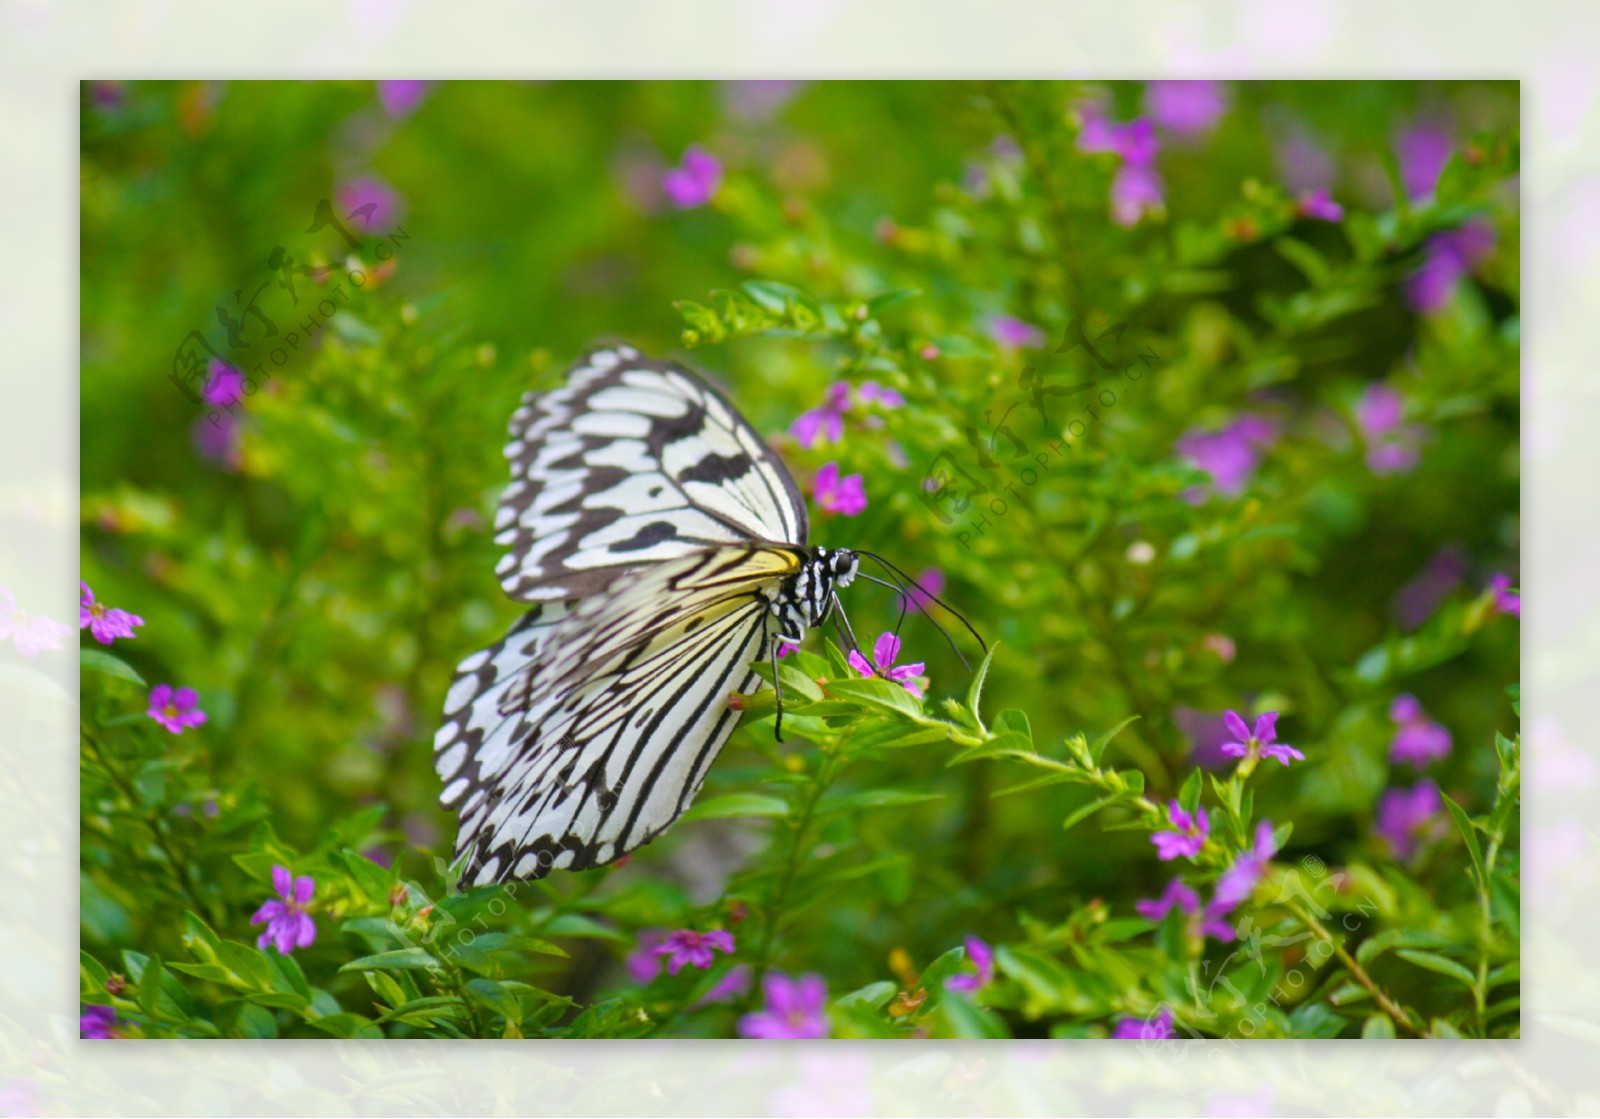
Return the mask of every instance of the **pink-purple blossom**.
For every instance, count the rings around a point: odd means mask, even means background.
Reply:
[[[257,947],[265,949],[270,942],[283,955],[288,955],[296,948],[307,948],[315,941],[316,925],[306,910],[313,896],[315,884],[310,876],[293,877],[286,867],[276,864],[272,870],[273,887],[279,896],[264,903],[249,920],[251,925],[266,923],[266,929],[258,936]]]
[[[1198,806],[1192,816],[1176,799],[1169,803],[1169,818],[1175,830],[1154,833],[1150,838],[1158,851],[1158,859],[1168,861],[1181,857],[1193,859],[1200,853],[1210,832],[1209,820],[1205,809]]]
[[[350,216],[354,232],[383,233],[397,226],[405,211],[405,202],[401,194],[381,178],[368,174],[353,178],[336,185],[334,194],[342,210]]]
[[[1171,1007],[1163,1006],[1153,1018],[1122,1017],[1117,1021],[1111,1034],[1112,1039],[1133,1040],[1164,1040],[1174,1036],[1173,1026],[1174,1016]]]
[[[722,83],[722,102],[729,115],[744,122],[756,123],[768,120],[792,99],[806,83],[798,80],[730,80]]]
[[[794,979],[778,972],[769,972],[764,982],[765,1006],[762,1011],[746,1015],[739,1020],[738,1029],[741,1037],[759,1039],[810,1039],[826,1037],[830,1031],[825,1011],[826,987],[821,975],[810,973]]]
[[[1512,590],[1512,582],[1509,576],[1502,573],[1493,576],[1490,583],[1494,606],[1499,612],[1520,618],[1520,590]]]
[[[945,989],[955,992],[970,994],[988,985],[994,979],[993,950],[986,942],[975,936],[967,936],[964,941],[965,960],[974,966],[975,972],[963,972],[950,977],[945,981]]]
[[[1119,168],[1113,179],[1111,190],[1111,210],[1113,222],[1124,227],[1133,227],[1147,214],[1159,208],[1164,201],[1163,182],[1158,172],[1149,164],[1129,161]]]
[[[1135,902],[1135,909],[1140,915],[1153,922],[1160,922],[1175,907],[1184,914],[1192,914],[1198,911],[1200,902],[1198,894],[1181,880],[1175,879],[1170,882],[1159,897],[1152,899],[1143,899]]]
[[[689,209],[703,206],[714,197],[723,177],[723,166],[716,157],[699,145],[692,145],[685,150],[679,166],[668,169],[662,177],[662,188],[672,203],[680,209]]]
[[[790,433],[802,447],[808,449],[820,439],[825,442],[837,442],[842,438],[844,427],[844,413],[852,407],[851,386],[843,381],[830,384],[821,406],[802,413],[790,426]]]
[[[714,950],[730,955],[735,949],[734,939],[730,933],[720,929],[712,930],[702,933],[687,928],[669,933],[662,942],[653,949],[654,955],[666,957],[666,965],[670,974],[677,975],[683,966],[687,965],[704,970],[710,968],[714,961]]]
[[[868,503],[862,475],[858,473],[842,477],[837,463],[830,462],[820,467],[814,479],[813,490],[814,498],[819,508],[826,512],[849,516],[858,515],[866,509]]]
[[[1313,191],[1303,192],[1299,197],[1296,208],[1299,215],[1308,219],[1336,222],[1342,220],[1344,213],[1343,207],[1333,199],[1328,188],[1324,187]]]
[[[1397,764],[1406,764],[1418,769],[1447,756],[1452,749],[1452,740],[1449,730],[1428,716],[1417,699],[1409,694],[1401,694],[1390,704],[1389,715],[1398,728],[1390,748],[1390,760]]]
[[[1228,104],[1228,91],[1224,82],[1213,80],[1161,80],[1146,83],[1144,95],[1144,107],[1150,118],[1162,129],[1180,136],[1199,137],[1212,131],[1225,112]]]
[[[9,639],[22,656],[32,658],[47,650],[61,650],[63,640],[70,631],[68,626],[49,618],[32,614],[20,608],[13,594],[8,587],[0,584],[0,640]]]
[[[1043,330],[1037,326],[1011,315],[998,315],[990,318],[988,324],[991,336],[1005,349],[1036,349],[1043,345],[1047,339]]]
[[[1160,922],[1175,908],[1185,916],[1188,933],[1199,938],[1211,937],[1223,942],[1231,941],[1235,935],[1233,928],[1223,919],[1237,905],[1237,901],[1228,901],[1219,896],[1202,908],[1198,893],[1180,880],[1172,880],[1157,899],[1141,899],[1135,903],[1135,911],[1152,922]]]
[[[399,118],[409,115],[424,100],[433,82],[425,80],[385,80],[377,82],[379,100],[388,116]]]
[[[241,437],[242,427],[238,419],[233,415],[214,412],[196,418],[192,430],[195,448],[202,457],[230,472],[236,472],[242,464]]]
[[[905,397],[896,390],[879,384],[873,380],[863,381],[857,390],[857,396],[861,403],[868,406],[876,405],[885,409],[895,409],[905,405]]]
[[[752,968],[746,964],[736,964],[701,997],[693,1004],[692,1009],[714,1004],[727,1003],[743,996],[750,988],[753,975]]]
[[[1364,390],[1355,407],[1355,419],[1367,445],[1367,464],[1375,474],[1401,473],[1411,470],[1419,461],[1421,444],[1428,431],[1424,426],[1403,422],[1403,399],[1398,391],[1387,383],[1374,382]]]
[[[1462,582],[1468,570],[1468,558],[1458,545],[1446,545],[1434,554],[1420,572],[1397,591],[1391,603],[1392,613],[1403,632],[1411,632],[1427,620]]]
[[[656,949],[664,942],[667,935],[666,929],[647,928],[639,932],[635,949],[626,957],[625,965],[633,981],[640,984],[647,984],[656,978],[662,969],[662,963]]]
[[[119,638],[131,638],[135,636],[134,627],[145,624],[141,617],[118,608],[110,608],[96,601],[94,593],[86,583],[80,580],[80,629],[88,629],[95,640],[102,644],[109,645]]]
[[[879,676],[902,685],[911,694],[922,697],[924,687],[918,679],[925,669],[925,662],[917,662],[903,665],[895,665],[901,648],[901,641],[893,632],[885,632],[876,639],[873,651],[873,664],[869,664],[858,650],[852,650],[847,659],[850,666],[861,675],[868,678]]]
[[[1463,277],[1468,274],[1492,252],[1495,242],[1494,230],[1484,221],[1474,220],[1456,229],[1436,234],[1425,243],[1423,264],[1406,280],[1405,289],[1409,303],[1421,314],[1434,314],[1446,307]]]
[[[901,609],[920,609],[925,612],[936,597],[943,594],[946,586],[946,576],[938,567],[923,568],[916,575],[912,584],[900,598],[898,605]]]
[[[198,696],[194,689],[186,687],[176,688],[164,683],[155,686],[150,692],[146,714],[174,734],[181,734],[185,728],[202,725],[207,719],[206,713],[198,707]]]
[[[207,382],[200,393],[204,402],[213,407],[230,408],[241,401],[244,396],[245,378],[240,370],[214,357],[209,361]]]
[[[1189,431],[1178,441],[1177,451],[1195,467],[1211,475],[1213,489],[1230,497],[1242,492],[1260,460],[1261,455],[1277,437],[1277,426],[1264,417],[1246,414],[1216,432]],[[1205,499],[1205,490],[1198,490],[1185,495],[1193,502]]]
[[[115,1037],[116,1011],[112,1006],[91,1004],[83,1007],[80,1017],[80,1038],[100,1040]]]
[[[1429,196],[1434,192],[1439,176],[1449,159],[1452,147],[1452,137],[1440,121],[1422,120],[1413,124],[1402,132],[1397,139],[1396,148],[1402,183],[1409,198],[1418,199]]]
[[[1258,823],[1253,845],[1245,850],[1218,880],[1212,904],[1225,913],[1249,897],[1264,876],[1267,865],[1276,849],[1271,821],[1262,820]]]
[[[1235,711],[1227,711],[1224,716],[1228,729],[1234,736],[1233,740],[1222,745],[1220,750],[1225,756],[1239,758],[1253,757],[1274,758],[1286,767],[1292,760],[1304,760],[1304,754],[1292,746],[1275,741],[1278,712],[1266,712],[1257,717],[1253,731]]]
[[[1444,833],[1445,825],[1442,815],[1444,805],[1437,785],[1430,780],[1424,780],[1411,789],[1392,788],[1385,792],[1378,806],[1375,832],[1389,848],[1395,858],[1403,861],[1411,858],[1423,843],[1438,838]]]

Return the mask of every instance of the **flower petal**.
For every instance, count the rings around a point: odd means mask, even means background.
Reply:
[[[862,676],[870,678],[875,675],[873,668],[858,651],[853,650],[848,654],[847,661],[848,665]]]
[[[1261,743],[1271,742],[1275,739],[1276,729],[1277,712],[1267,712],[1262,714],[1257,718],[1255,726],[1255,736]]]
[[[287,901],[291,898],[292,882],[292,876],[288,868],[280,865],[276,865],[272,868],[271,877],[273,886],[278,895]]]
[[[303,906],[311,900],[315,886],[314,880],[309,876],[299,876],[294,883],[294,901],[299,905]]]
[[[1239,743],[1245,743],[1251,736],[1250,729],[1243,720],[1236,712],[1229,710],[1223,716],[1227,728]]]

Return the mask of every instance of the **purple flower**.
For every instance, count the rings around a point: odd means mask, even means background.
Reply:
[[[91,1005],[84,1006],[80,1019],[80,1037],[86,1039],[108,1039],[115,1036],[114,1029],[117,1020],[114,1008],[107,1005]]]
[[[710,968],[714,960],[714,949],[730,954],[734,951],[734,939],[730,933],[719,929],[701,933],[687,929],[671,932],[663,942],[653,949],[655,956],[667,956],[667,967],[670,974],[677,975],[685,964],[704,970]]]
[[[1033,349],[1042,346],[1046,341],[1046,334],[1038,327],[1011,315],[999,315],[991,318],[988,325],[992,337],[1005,349]]]
[[[1398,391],[1386,383],[1376,382],[1367,387],[1355,407],[1356,422],[1368,444],[1367,463],[1374,473],[1385,474],[1409,471],[1419,460],[1421,442],[1428,430],[1420,425],[1403,423],[1403,400]]]
[[[410,114],[424,99],[433,83],[425,80],[387,80],[377,82],[379,100],[388,116],[400,118]]]
[[[790,433],[802,447],[808,449],[820,438],[826,442],[835,442],[843,437],[843,414],[851,408],[851,386],[846,382],[836,382],[829,387],[822,406],[802,413],[790,426]]]
[[[691,145],[684,153],[680,166],[667,170],[662,179],[662,187],[673,204],[682,209],[696,208],[705,205],[715,195],[723,175],[722,164],[700,145]]]
[[[201,394],[205,403],[214,407],[230,408],[243,399],[245,379],[240,370],[213,357],[209,363],[207,380]]]
[[[1447,545],[1433,555],[1420,573],[1396,592],[1391,606],[1393,614],[1402,630],[1407,632],[1414,630],[1430,617],[1461,582],[1468,569],[1467,558],[1458,546]]]
[[[401,195],[385,181],[374,175],[365,175],[348,180],[335,187],[335,196],[343,210],[356,224],[357,232],[385,232],[395,227],[404,213],[405,204]]]
[[[1512,590],[1510,577],[1505,574],[1496,574],[1491,578],[1490,587],[1495,608],[1502,613],[1520,618],[1520,591]]]
[[[640,984],[648,984],[659,975],[662,965],[656,950],[666,938],[667,934],[665,930],[651,928],[640,931],[635,949],[626,958],[625,965],[633,981]]]
[[[95,600],[95,596],[86,583],[80,580],[80,629],[88,628],[95,640],[102,644],[111,645],[117,638],[134,638],[134,627],[145,624],[141,617],[117,608],[109,608]]]
[[[1332,199],[1330,191],[1326,187],[1302,193],[1297,204],[1297,211],[1300,216],[1311,219],[1335,222],[1342,220],[1344,213],[1343,207]]]
[[[901,610],[920,609],[925,612],[935,597],[943,594],[946,584],[946,577],[939,568],[923,568],[915,577],[913,585],[907,588],[906,592],[900,599],[898,605]]]
[[[753,123],[767,120],[792,99],[806,83],[795,80],[731,80],[722,83],[722,103],[729,115],[737,119]]]
[[[1423,198],[1432,194],[1442,171],[1450,156],[1453,141],[1448,131],[1438,121],[1419,121],[1401,133],[1397,140],[1397,152],[1403,186],[1408,196],[1413,199]]]
[[[292,877],[288,869],[280,865],[272,868],[272,881],[279,898],[266,901],[249,920],[251,925],[265,923],[267,927],[257,940],[257,948],[265,948],[271,942],[282,955],[288,955],[296,948],[307,948],[314,942],[316,933],[315,923],[305,910],[312,897],[315,887],[314,880],[308,876]]]
[[[1157,832],[1150,837],[1157,849],[1159,860],[1168,861],[1181,857],[1195,858],[1203,847],[1210,830],[1207,813],[1203,807],[1198,807],[1193,816],[1182,808],[1177,799],[1169,803],[1169,816],[1177,831]]]
[[[1199,898],[1196,892],[1180,880],[1174,879],[1157,899],[1141,899],[1135,903],[1135,909],[1140,915],[1153,922],[1160,922],[1175,906],[1185,915],[1192,915],[1199,910]]]
[[[1224,743],[1220,750],[1225,756],[1238,758],[1259,757],[1274,758],[1286,767],[1292,760],[1304,760],[1304,754],[1292,746],[1275,742],[1277,712],[1268,712],[1258,716],[1253,732],[1236,712],[1230,710],[1223,715],[1229,730],[1234,736],[1234,740]]]
[[[239,438],[242,428],[240,422],[233,416],[214,412],[195,419],[192,431],[195,448],[202,457],[231,472],[238,470],[242,461]]]
[[[1092,153],[1111,153],[1131,163],[1146,164],[1151,162],[1159,149],[1159,142],[1150,119],[1141,117],[1126,123],[1110,122],[1099,106],[1089,106],[1083,112],[1084,121],[1078,140],[1080,150]]]
[[[1461,279],[1466,275],[1492,251],[1495,241],[1494,231],[1487,223],[1480,220],[1470,222],[1457,229],[1436,234],[1424,245],[1424,263],[1406,280],[1407,299],[1417,311],[1424,314],[1436,313],[1447,305]]]
[[[1230,911],[1251,894],[1264,875],[1267,864],[1276,850],[1271,822],[1264,820],[1258,823],[1253,847],[1247,848],[1227,871],[1219,878],[1211,907],[1219,916]]]
[[[174,734],[181,734],[185,728],[203,724],[207,718],[206,714],[198,708],[198,698],[194,689],[186,687],[174,689],[169,684],[159,684],[152,689],[146,714]]]
[[[946,979],[945,988],[950,991],[969,994],[975,992],[993,981],[993,952],[988,944],[976,936],[967,936],[964,941],[966,960],[974,965],[977,973],[961,973]]]
[[[876,669],[868,663],[858,650],[852,650],[847,659],[849,666],[866,678],[880,676],[900,684],[910,693],[920,698],[923,693],[922,686],[918,681],[925,668],[925,662],[894,666],[901,647],[900,639],[890,631],[879,636],[874,646],[873,659]]]
[[[1202,938],[1209,937],[1224,943],[1234,941],[1236,934],[1233,926],[1225,919],[1237,903],[1225,901],[1222,897],[1215,897],[1197,917],[1191,918],[1191,925],[1194,935]]]
[[[1151,119],[1162,128],[1179,136],[1192,137],[1204,135],[1214,128],[1227,108],[1227,88],[1222,81],[1204,80],[1167,80],[1148,82],[1145,87],[1144,106]]]
[[[1137,1040],[1163,1040],[1174,1036],[1173,1025],[1174,1017],[1171,1008],[1163,1006],[1154,1018],[1146,1019],[1131,1017],[1120,1018],[1116,1023],[1111,1035],[1112,1039]]]
[[[739,1020],[738,1027],[741,1037],[757,1039],[813,1039],[827,1036],[829,1028],[825,1013],[826,987],[820,975],[810,974],[794,979],[777,972],[767,974],[764,984],[765,1010],[746,1015]]]
[[[1395,764],[1408,764],[1420,770],[1432,761],[1448,756],[1452,747],[1451,735],[1445,727],[1428,717],[1414,696],[1404,693],[1396,697],[1390,708],[1389,715],[1399,728],[1391,744],[1390,757]]]
[[[696,1009],[709,1005],[730,1002],[744,995],[750,988],[753,972],[748,964],[738,964],[733,967],[698,1000],[690,1009]]]
[[[866,509],[867,505],[863,476],[859,473],[841,477],[838,464],[830,462],[821,467],[815,476],[813,494],[818,506],[824,511],[849,516],[858,515]]]
[[[1443,804],[1438,787],[1432,781],[1424,780],[1410,790],[1394,788],[1385,792],[1379,803],[1375,832],[1387,845],[1395,858],[1404,861],[1412,857],[1421,843],[1438,837],[1443,829]]]
[[[1143,216],[1159,207],[1164,199],[1162,178],[1152,167],[1146,164],[1129,161],[1116,172],[1111,189],[1111,218],[1120,226],[1131,227],[1137,224]]]
[[[1219,431],[1208,433],[1192,430],[1179,440],[1176,450],[1195,467],[1212,475],[1214,489],[1230,497],[1241,492],[1258,464],[1261,452],[1276,439],[1277,427],[1266,418],[1246,414]],[[1202,491],[1195,495],[1203,500]]]
[[[798,642],[793,641],[783,635],[779,635],[776,639],[776,647],[775,654],[778,659],[782,659],[800,647]]]
[[[1301,194],[1325,190],[1334,182],[1335,168],[1332,158],[1322,145],[1302,126],[1294,125],[1276,146],[1275,153],[1281,174],[1290,189]]]
[[[0,641],[9,638],[21,656],[32,658],[47,650],[59,650],[63,648],[62,641],[70,631],[69,627],[52,619],[30,613],[21,609],[8,587],[0,584]]]
[[[1171,710],[1172,721],[1192,742],[1188,760],[1192,764],[1206,770],[1220,770],[1231,764],[1221,750],[1222,745],[1231,739],[1229,730],[1221,712],[1207,712],[1179,705]]]
[[[905,405],[905,398],[897,391],[879,384],[868,379],[860,385],[857,394],[860,401],[866,405],[877,405],[885,409],[895,409]]]

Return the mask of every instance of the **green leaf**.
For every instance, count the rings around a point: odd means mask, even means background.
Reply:
[[[890,788],[864,790],[852,793],[827,794],[819,801],[816,810],[819,814],[831,814],[843,811],[852,812],[864,809],[912,805],[945,798],[945,794]]]
[[[736,792],[713,797],[696,804],[680,817],[681,821],[739,818],[780,818],[788,816],[790,811],[789,803],[782,798],[765,794],[746,792]]]
[[[975,1005],[966,998],[953,994],[943,998],[940,1004],[940,1012],[954,1037],[970,1039],[1004,1039],[1008,1036],[1003,1024],[994,1014]]]
[[[917,722],[927,722],[921,701],[899,684],[875,678],[833,680],[827,686],[827,692],[830,696],[854,701],[867,708],[901,716]]]
[[[895,994],[898,988],[894,982],[886,981],[878,981],[842,996],[835,1003],[835,1007],[848,1011],[857,1007],[873,1011],[880,1011]]]
[[[982,661],[975,671],[966,695],[965,705],[982,727],[981,696],[984,683],[994,656],[999,646],[997,641],[989,647]]]
[[[497,932],[480,934],[471,942],[473,947],[485,952],[516,951],[555,956],[565,958],[569,956],[568,952],[549,941],[519,934]]]
[[[1181,786],[1178,797],[1179,804],[1191,817],[1195,815],[1203,790],[1203,773],[1199,768],[1195,768]]]
[[[475,978],[467,981],[466,986],[469,997],[510,1021],[521,1022],[520,1007],[515,996],[498,982],[485,978]]]
[[[85,648],[80,650],[80,668],[127,681],[142,687],[147,685],[139,673],[121,659],[107,652],[97,649]]]
[[[1464,810],[1450,796],[1440,793],[1445,805],[1465,841],[1476,879],[1478,889],[1487,890],[1489,884],[1482,851],[1474,827]]]
[[[1089,754],[1093,764],[1098,766],[1105,751],[1111,740],[1122,730],[1133,722],[1138,720],[1141,716],[1135,715],[1125,719],[1095,739],[1089,746]]]
[[[1006,708],[999,712],[994,721],[994,733],[998,735],[1008,733],[1020,735],[1032,743],[1033,739],[1030,722],[1027,715],[1019,709],[1013,708]]]
[[[1437,954],[1413,949],[1397,949],[1395,954],[1418,966],[1455,979],[1463,983],[1470,988],[1476,988],[1476,976],[1462,964]]]
[[[1099,810],[1124,798],[1124,793],[1112,793],[1082,806],[1067,816],[1062,825],[1063,830],[1068,830]]]
[[[340,972],[378,969],[417,969],[442,970],[440,963],[434,956],[422,948],[411,947],[374,954],[356,959],[341,966]]]
[[[1393,1021],[1386,1014],[1378,1013],[1368,1017],[1363,1024],[1362,1039],[1378,1039],[1391,1040],[1397,1037]]]

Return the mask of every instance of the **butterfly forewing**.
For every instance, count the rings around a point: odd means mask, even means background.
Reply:
[[[572,600],[605,591],[620,571],[676,558],[710,547],[766,541],[803,545],[807,529],[804,502],[781,462],[719,393],[676,364],[647,359],[626,346],[594,350],[576,365],[563,388],[526,397],[514,416],[506,452],[514,477],[502,496],[496,515],[497,541],[508,549],[496,570],[506,594],[521,601]]]

